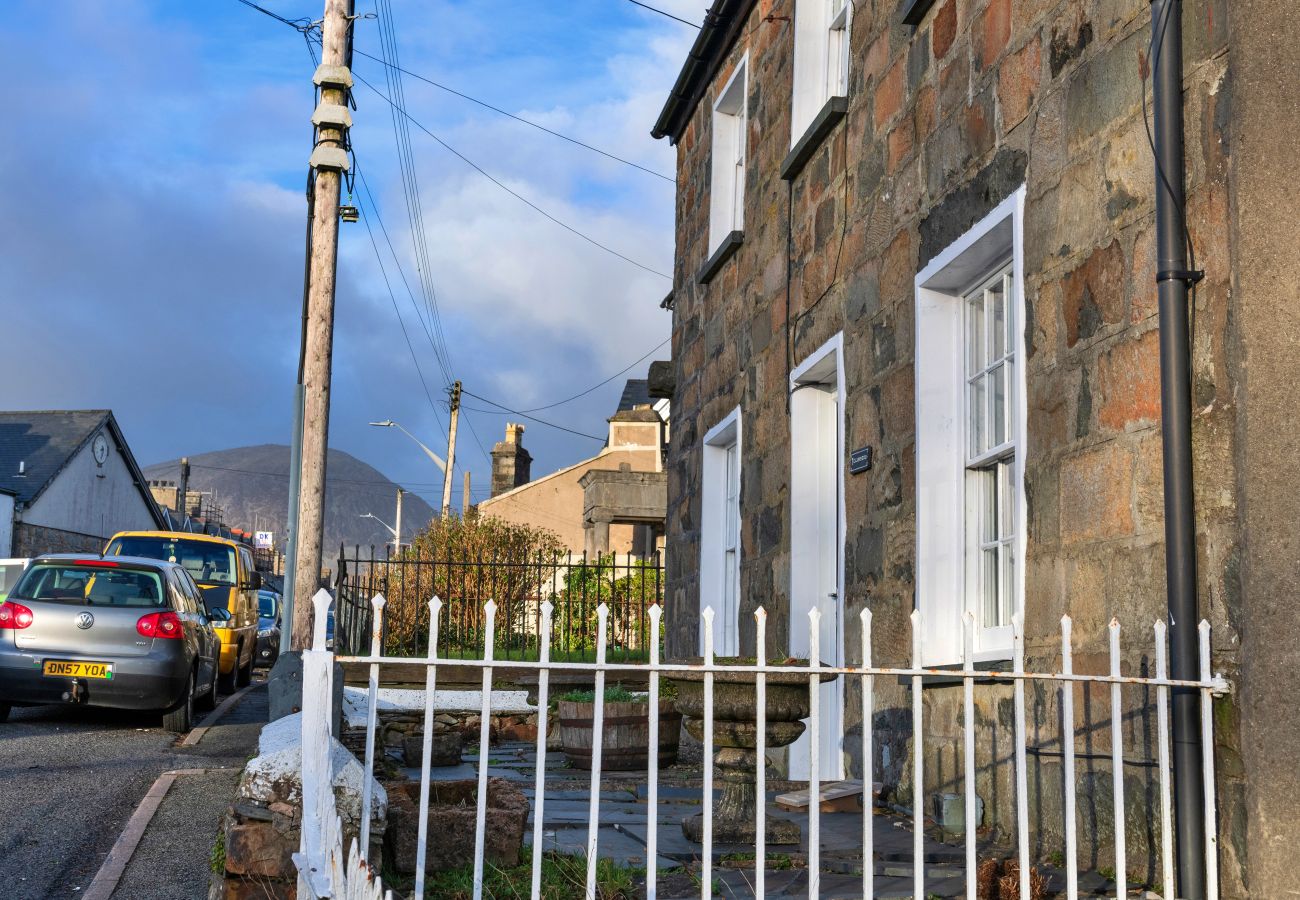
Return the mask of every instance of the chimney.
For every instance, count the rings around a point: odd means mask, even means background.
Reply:
[[[523,424],[507,423],[505,429],[505,439],[494,446],[492,453],[492,470],[491,496],[495,497],[512,489],[529,482],[532,457],[523,446],[522,438],[525,428]]]

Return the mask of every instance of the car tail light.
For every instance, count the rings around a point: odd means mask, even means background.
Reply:
[[[73,564],[79,566],[114,568],[120,567],[118,563],[112,561],[101,559],[83,559],[81,560],[75,560]]]
[[[137,621],[137,632],[145,637],[167,639],[179,639],[183,637],[183,630],[181,620],[173,611],[166,611],[146,615]]]
[[[18,630],[27,628],[33,623],[34,617],[30,609],[20,604],[10,601],[0,603],[0,630]]]

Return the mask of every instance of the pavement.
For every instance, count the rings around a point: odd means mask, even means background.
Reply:
[[[699,897],[698,874],[702,847],[686,839],[679,823],[701,810],[702,792],[699,767],[681,764],[661,771],[656,822],[659,896],[667,898]],[[647,866],[648,791],[643,774],[606,772],[600,783],[597,841],[599,855],[630,866]],[[591,773],[566,767],[562,752],[547,753],[542,831],[545,851],[585,854],[590,814]],[[820,813],[820,897],[838,900],[862,897],[862,812],[824,813]],[[873,891],[876,898],[913,898],[913,835],[911,819],[878,807],[873,812]],[[776,790],[767,791],[767,817],[794,821],[802,827],[799,845],[769,845],[765,877],[765,896],[772,898],[804,898],[809,895],[808,872],[807,812],[790,812],[775,805]],[[925,898],[954,898],[966,896],[963,844],[939,842],[927,834],[923,841]],[[504,743],[490,747],[488,775],[512,780],[531,802],[524,842],[531,843],[534,825],[536,756],[532,744]],[[716,895],[725,898],[754,896],[754,845],[714,845],[713,868]],[[478,747],[468,745],[461,765],[431,769],[431,778],[436,781],[477,778]],[[1115,897],[1114,883],[1096,872],[1085,872],[1079,879],[1079,897]],[[1047,865],[1039,866],[1052,893],[1065,889],[1064,873]],[[402,773],[418,782],[420,770],[407,767]],[[991,848],[981,839],[981,859]],[[1005,849],[991,855],[1007,856]]]
[[[207,897],[209,856],[222,814],[233,798],[237,778],[248,758],[256,752],[257,736],[267,717],[266,688],[259,684],[248,691],[194,747],[181,747],[177,736],[159,728],[157,717],[107,710],[55,706],[14,708],[7,723],[0,724],[0,780],[3,812],[0,816],[0,882],[5,900],[40,900],[83,897],[135,810],[160,775],[169,771],[203,769],[204,775],[178,775],[152,818],[112,897],[116,900],[181,900]]]

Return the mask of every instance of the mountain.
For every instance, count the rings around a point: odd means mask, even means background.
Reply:
[[[223,508],[225,524],[247,530],[273,530],[277,549],[282,549],[287,517],[290,447],[283,445],[268,444],[191,455],[190,491],[211,492],[214,504]],[[375,469],[342,450],[328,450],[324,548],[326,560],[336,553],[340,544],[381,547],[392,540],[390,532],[380,523],[362,516],[369,512],[391,524],[394,520],[397,485]],[[406,493],[403,498],[402,539],[406,540],[435,516],[434,510],[417,495]],[[180,475],[179,459],[143,467],[146,479],[178,482]]]

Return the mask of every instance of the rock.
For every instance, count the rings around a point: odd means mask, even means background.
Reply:
[[[290,833],[283,833],[277,830],[272,823],[264,821],[246,821],[239,823],[231,821],[227,825],[225,833],[226,874],[272,878],[296,878],[296,870],[291,858],[299,843],[297,830],[293,829]]]
[[[517,722],[503,728],[500,733],[501,740],[508,741],[536,742],[537,737],[537,725],[521,722]]]
[[[222,879],[216,876],[211,886],[207,900],[296,900],[296,883],[292,882],[282,883],[259,879],[248,880],[237,878]]]
[[[477,792],[477,780],[432,783],[430,790],[425,870],[431,872],[460,867],[473,862],[475,855],[475,835]],[[518,865],[530,804],[520,790],[505,779],[491,778],[488,782],[484,856],[488,863],[505,868]],[[385,844],[397,871],[404,874],[414,874],[418,841],[418,782],[390,782],[389,828],[385,836]]]
[[[237,795],[240,800],[253,800],[268,808],[277,803],[301,807],[301,714],[295,714],[275,721],[264,727],[259,738],[259,755],[249,762],[241,778]],[[362,763],[337,741],[332,739],[331,763],[336,804],[343,825],[345,844],[359,834],[364,770]],[[388,801],[383,788],[371,777],[368,782],[372,793],[371,816],[371,833],[377,837],[383,834],[386,822]]]
[[[431,765],[441,767],[458,765],[461,761],[463,744],[461,735],[456,732],[432,734],[432,746]],[[421,768],[424,736],[408,736],[403,743],[403,759],[406,767]]]

